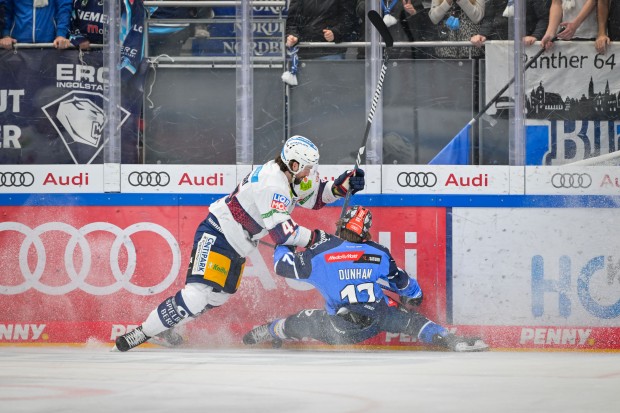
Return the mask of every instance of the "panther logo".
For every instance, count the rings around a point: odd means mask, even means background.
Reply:
[[[90,164],[104,147],[104,130],[108,121],[107,114],[103,111],[104,103],[108,99],[100,93],[81,91],[72,91],[41,108],[58,133],[75,164]],[[127,110],[120,107],[120,127],[129,118],[130,114]]]
[[[56,117],[71,137],[73,141],[89,145],[97,148],[103,134],[104,125],[108,121],[102,109],[94,104],[91,100],[80,98],[74,96],[71,100],[60,102]]]

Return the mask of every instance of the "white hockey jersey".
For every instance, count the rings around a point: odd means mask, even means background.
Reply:
[[[274,160],[263,165],[256,167],[237,187],[229,196],[220,199],[210,205],[210,212],[217,218],[228,243],[243,257],[248,256],[258,244],[258,240],[269,234],[274,244],[306,246],[312,234],[310,230],[295,223],[290,215],[296,205],[311,209],[319,209],[337,199],[332,192],[333,181],[321,180],[316,168],[298,185],[291,187],[286,176]]]

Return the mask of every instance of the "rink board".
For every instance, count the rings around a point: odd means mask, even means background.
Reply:
[[[592,168],[567,172],[553,168],[435,167],[401,165],[367,169],[370,195],[356,195],[351,202],[373,208],[373,237],[391,250],[398,263],[419,280],[426,296],[420,310],[428,317],[462,333],[481,334],[494,348],[582,350],[620,350],[620,240],[616,235],[617,179],[608,169]],[[123,194],[101,194],[104,176],[96,164],[25,169],[13,168],[23,179],[36,178],[30,187],[1,188],[0,255],[3,270],[0,276],[0,343],[9,344],[111,342],[120,334],[141,322],[152,309],[183,286],[194,230],[208,212],[208,205],[233,188],[244,167],[212,166],[124,167],[120,177]],[[302,283],[281,278],[272,273],[272,249],[262,245],[249,257],[240,290],[223,306],[187,325],[185,333],[194,344],[239,346],[242,334],[252,326],[305,309],[323,306],[318,293]],[[340,213],[341,203],[318,212],[297,208],[292,217],[307,227],[331,230]],[[420,347],[415,338],[396,334],[382,334],[364,344],[375,346]],[[593,183],[579,188],[564,188],[572,174],[581,174],[571,180],[577,187],[587,174]],[[322,172],[332,178],[342,167],[333,167]]]

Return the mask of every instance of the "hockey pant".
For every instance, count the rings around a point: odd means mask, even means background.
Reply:
[[[377,303],[365,303],[349,305],[335,315],[329,315],[324,309],[303,310],[294,315],[287,317],[284,326],[283,333],[289,338],[297,339],[310,338],[332,345],[356,344],[375,336],[383,331],[394,333],[403,333],[418,338],[423,342],[430,343],[434,334],[446,333],[446,329],[436,324],[417,312],[400,309],[389,306],[382,301]]]
[[[216,290],[220,290],[231,294],[236,292],[239,287],[244,269],[246,258],[240,256],[228,242],[222,233],[216,217],[210,214],[199,226],[195,233],[194,242],[187,273],[186,283],[201,283],[212,286]]]
[[[229,244],[219,229],[219,224],[214,216],[210,214],[200,225],[195,234],[194,243],[187,274],[185,287],[173,296],[166,299],[154,310],[150,313],[147,319],[143,324],[143,330],[145,334],[151,337],[173,327],[178,326],[198,316],[210,308],[217,307],[225,303],[231,294],[238,289],[244,268],[245,258],[241,257]]]

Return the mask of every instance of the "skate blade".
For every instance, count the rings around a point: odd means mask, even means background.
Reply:
[[[485,341],[479,340],[474,341],[476,342],[470,343],[463,342],[457,344],[454,350],[456,352],[480,352],[489,350],[489,345],[484,342]]]
[[[185,342],[185,340],[179,344],[173,344],[164,339],[163,339],[156,336],[151,338],[147,341],[148,343],[163,347],[170,348],[175,348],[182,347]]]

